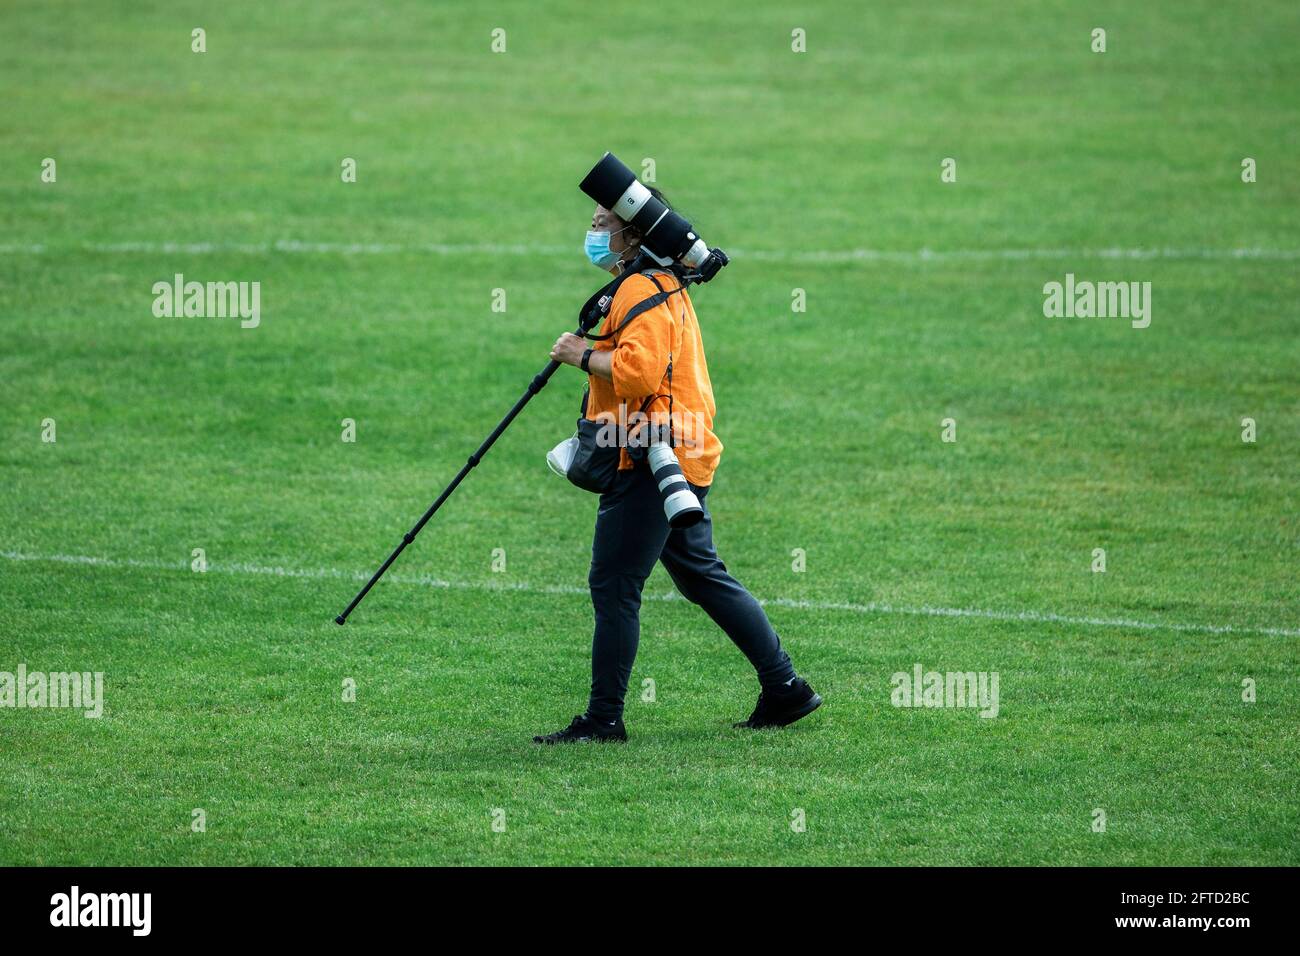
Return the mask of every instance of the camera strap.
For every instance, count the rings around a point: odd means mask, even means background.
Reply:
[[[665,291],[653,274],[656,270],[648,269],[639,273],[648,277],[660,291],[640,301],[630,309],[623,320],[617,328],[605,334],[585,333],[583,337],[593,341],[603,341],[615,337],[636,318],[666,301],[672,295],[685,291],[689,283],[685,281],[679,275],[679,288]],[[592,306],[598,309],[601,316],[607,315],[613,303],[614,293],[624,280],[634,274],[633,270],[628,270],[594,295],[584,307],[584,314],[589,314]]]
[[[608,314],[618,289],[622,283],[645,267],[651,261],[644,253],[640,253],[621,273],[590,296],[579,311],[579,335],[586,337],[590,331],[598,326]]]
[[[673,428],[673,402],[672,383],[673,361],[673,349],[670,347],[666,372],[666,377],[668,385],[669,447],[675,447],[676,443]],[[666,293],[653,272],[647,271],[646,274],[656,286],[664,296],[665,300],[669,295],[686,289],[686,284],[681,275],[674,272],[679,282],[679,288]],[[686,314],[682,312],[683,328]]]

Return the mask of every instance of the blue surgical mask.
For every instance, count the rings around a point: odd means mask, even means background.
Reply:
[[[612,233],[608,232],[588,231],[585,238],[584,250],[589,260],[597,267],[608,270],[621,259],[621,253],[612,251],[610,245]]]

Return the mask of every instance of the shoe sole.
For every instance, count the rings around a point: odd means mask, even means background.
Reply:
[[[747,721],[734,724],[734,728],[759,729],[788,726],[807,716],[820,707],[824,699],[818,694],[814,692],[813,696],[796,710],[783,715],[781,719],[771,721],[756,725]]]

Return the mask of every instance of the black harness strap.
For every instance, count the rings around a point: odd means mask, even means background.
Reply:
[[[621,324],[609,333],[601,334],[586,333],[585,338],[595,341],[601,341],[609,339],[619,334],[636,318],[661,304],[674,294],[685,291],[687,285],[679,279],[679,288],[665,291],[650,270],[642,273],[650,279],[660,291],[642,300],[630,309]],[[612,307],[612,295],[610,301]]]

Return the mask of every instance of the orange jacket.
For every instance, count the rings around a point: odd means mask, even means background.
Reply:
[[[702,487],[711,484],[723,447],[712,429],[716,408],[696,313],[687,291],[681,291],[638,316],[612,339],[591,342],[592,349],[612,351],[612,382],[591,374],[586,418],[617,421],[622,404],[624,417],[637,411],[648,396],[658,395],[646,411],[653,422],[668,423],[670,391],[676,454],[687,481]],[[628,278],[620,286],[600,333],[607,333],[617,328],[635,304],[660,292],[652,280],[641,273]],[[665,291],[681,287],[673,273],[656,271],[655,276]],[[634,466],[625,448],[620,453],[620,471]],[[671,358],[671,383],[666,373]]]

